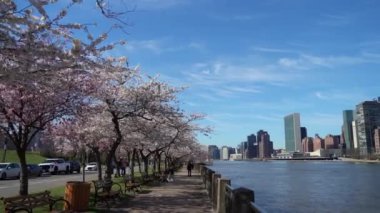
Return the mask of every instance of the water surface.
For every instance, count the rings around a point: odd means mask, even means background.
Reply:
[[[380,212],[380,164],[356,163],[352,163],[337,161],[232,161],[215,161],[210,168],[226,177],[230,179],[233,187],[243,186],[254,190],[256,203],[269,212],[368,212]]]

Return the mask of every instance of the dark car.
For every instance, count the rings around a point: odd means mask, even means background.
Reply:
[[[42,175],[43,172],[41,167],[36,164],[27,164],[27,165],[29,176],[38,176],[38,177]]]
[[[81,167],[80,163],[77,161],[68,161],[70,164],[70,173],[73,173],[74,171],[78,173],[80,173]]]

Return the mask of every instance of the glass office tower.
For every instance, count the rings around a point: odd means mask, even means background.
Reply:
[[[301,143],[300,119],[300,114],[298,113],[295,113],[285,116],[284,120],[285,134],[285,147],[286,151],[291,152],[298,151],[298,152],[302,150]]]

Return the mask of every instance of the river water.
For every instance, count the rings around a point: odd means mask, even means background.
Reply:
[[[309,212],[380,212],[380,164],[357,163],[353,163],[337,161],[214,161],[213,165],[209,167],[224,177],[231,179],[231,183],[234,188],[242,186],[254,190],[255,194],[255,202],[268,212],[298,212],[302,213]]]

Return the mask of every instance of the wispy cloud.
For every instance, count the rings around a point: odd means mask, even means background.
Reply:
[[[345,91],[331,90],[328,90],[324,91],[318,91],[314,92],[314,96],[319,99],[325,101],[337,101],[339,102],[344,101],[349,101],[360,102],[361,100],[365,100],[367,95],[364,92],[356,90]]]
[[[260,52],[275,53],[299,53],[299,51],[287,49],[275,48],[259,47],[252,47],[252,50]]]
[[[334,27],[345,26],[351,23],[352,21],[352,16],[340,15],[324,14],[324,16],[323,14],[318,22],[317,22],[319,25],[328,26]]]
[[[240,82],[246,82],[267,83],[267,84],[279,82],[286,82],[296,77],[296,75],[289,75],[279,70],[277,70],[270,66],[256,67],[253,65],[247,65],[230,63],[216,62],[212,62],[207,64],[197,64],[193,66],[192,70],[183,73],[188,77],[190,81],[196,84],[208,85],[223,84],[227,82],[233,83]]]
[[[269,16],[267,15],[269,14],[254,14],[256,15],[248,14],[232,14],[227,16],[225,15],[212,14],[208,16],[211,17],[209,18],[219,21],[227,22],[234,21],[246,21],[259,20]]]
[[[175,8],[173,7],[182,6],[191,3],[191,1],[187,0],[130,0],[129,3],[131,5],[135,6],[135,7],[137,11],[142,10],[157,10]]]
[[[350,65],[369,63],[380,63],[378,55],[365,53],[366,54],[361,54],[353,56],[344,56],[346,55],[336,56],[333,55],[329,56],[317,56],[309,54],[300,54],[299,56],[290,58],[291,57],[284,57],[279,59],[277,63],[281,66],[284,67],[301,70],[310,69],[314,67],[320,67],[331,68],[339,66]]]
[[[164,38],[162,39],[140,40],[133,40],[127,43],[126,47],[125,47],[127,51],[148,51],[152,52],[156,54],[161,54],[167,52],[173,52],[189,50],[203,51],[207,48],[201,43],[192,41],[192,42],[176,45],[174,45],[171,43],[169,38]]]
[[[161,41],[157,40],[143,40],[141,41],[130,41],[126,46],[126,50],[128,51],[132,51],[145,50],[152,51],[155,53],[161,53],[163,49]]]

